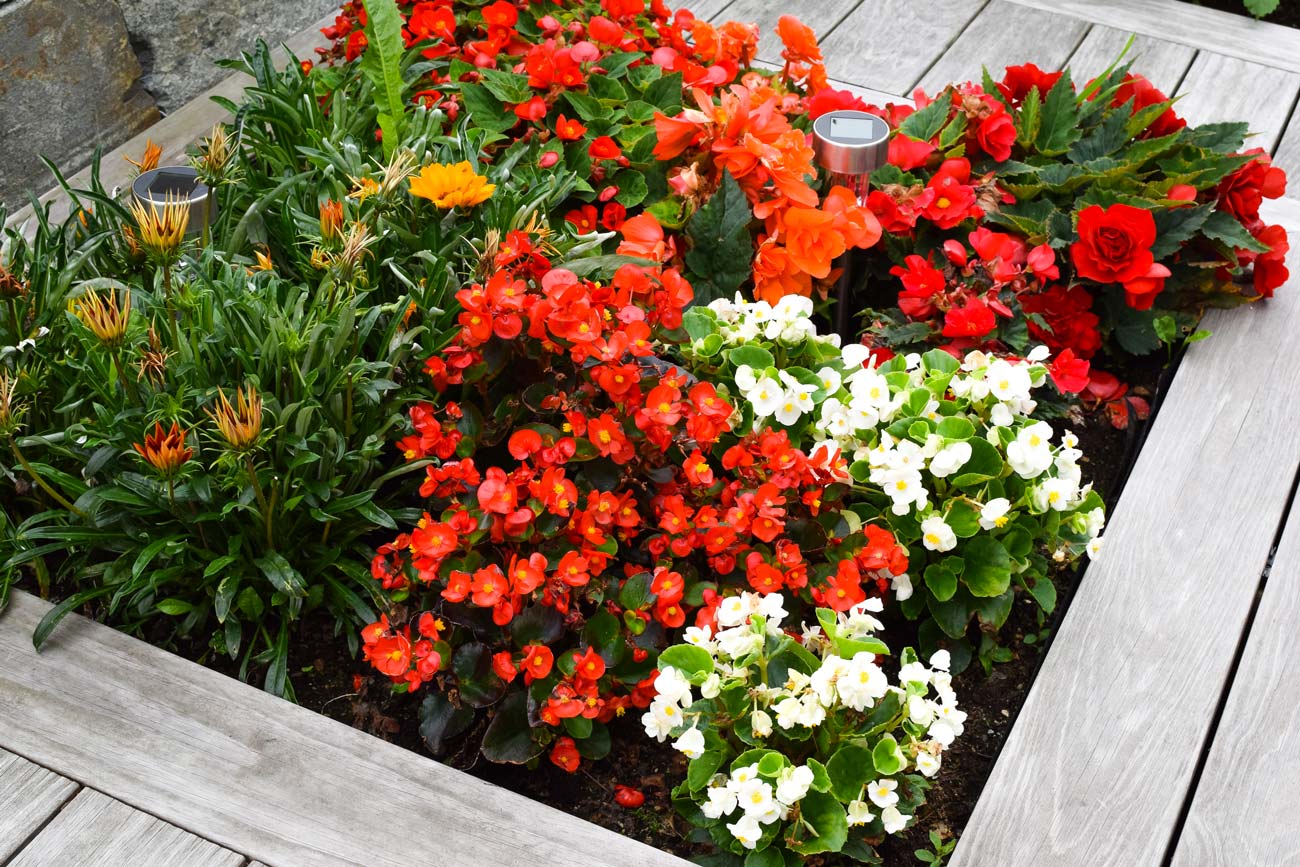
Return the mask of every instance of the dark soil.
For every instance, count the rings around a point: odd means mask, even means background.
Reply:
[[[1278,9],[1261,19],[1265,21],[1295,28],[1300,28],[1300,3],[1295,0],[1279,0]],[[1187,0],[1195,5],[1203,6],[1241,15],[1245,17],[1252,17],[1246,8],[1242,0]]]

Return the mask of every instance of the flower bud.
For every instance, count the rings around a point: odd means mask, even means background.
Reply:
[[[760,710],[756,710],[751,715],[751,726],[753,733],[756,737],[765,738],[771,735],[773,729],[771,717],[765,712]]]

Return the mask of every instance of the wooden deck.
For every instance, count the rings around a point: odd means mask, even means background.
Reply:
[[[1300,276],[1270,302],[1207,318],[1214,338],[1191,347],[1109,526],[1106,551],[1084,579],[956,852],[953,867],[1246,867],[1300,864],[1300,826],[1291,807],[1300,800],[1300,680],[1289,646],[1300,626],[1300,518],[1290,514],[1300,460],[1300,361],[1290,339],[1300,308]],[[0,625],[0,864],[304,865],[424,863],[432,852],[447,865],[668,867],[681,861],[498,789],[76,617],[37,656],[27,638],[46,605],[20,593]],[[779,63],[779,46],[770,34],[778,15],[792,11],[817,30],[832,78],[877,100],[903,101],[918,85],[929,90],[1014,63],[1073,67],[1077,80],[1101,71],[1136,32],[1136,69],[1179,98],[1179,111],[1195,122],[1249,119],[1259,145],[1300,178],[1300,32],[1167,0],[807,0],[785,5],[756,0],[691,0],[701,18],[755,20],[765,32],[759,59]],[[174,155],[202,134],[223,112],[200,99],[147,133]],[[1268,213],[1300,242],[1299,181]],[[120,152],[104,157],[109,186],[120,179]],[[301,51],[316,39],[308,31],[290,43]],[[213,90],[230,95],[242,84],[232,80]],[[138,154],[144,135],[121,149]]]

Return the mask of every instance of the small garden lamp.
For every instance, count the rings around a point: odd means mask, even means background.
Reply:
[[[884,120],[866,112],[854,110],[835,110],[819,116],[813,123],[813,148],[819,165],[829,173],[831,183],[848,188],[865,208],[870,173],[887,161],[890,128]],[[835,330],[848,340],[851,322],[849,296],[852,279],[851,254],[849,250],[834,263],[841,273],[837,282]]]
[[[209,187],[200,181],[196,169],[188,166],[162,166],[140,174],[132,183],[132,196],[144,206],[162,207],[168,200],[186,202],[189,206],[187,237],[199,236],[206,241],[208,231],[216,216],[216,202]]]

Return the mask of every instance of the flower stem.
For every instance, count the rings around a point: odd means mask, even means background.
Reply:
[[[266,533],[267,548],[274,550],[272,530],[272,520],[270,507],[264,493],[253,462],[251,456],[246,456],[246,466],[257,499],[262,510]]]
[[[172,296],[172,288],[171,267],[168,263],[162,267],[165,298],[165,306],[171,334],[173,351],[179,352],[180,346],[179,333]]]
[[[86,515],[46,482],[43,478],[28,461],[20,450],[15,440],[11,436],[9,439],[11,450],[20,464],[39,486],[57,502],[66,509],[81,518],[86,519]]]

